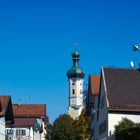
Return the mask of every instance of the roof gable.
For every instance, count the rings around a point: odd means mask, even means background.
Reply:
[[[9,102],[10,96],[0,96],[0,116],[4,116],[6,112],[7,107]]]
[[[12,124],[14,122],[13,115],[12,104],[11,97],[9,96],[0,96],[0,117],[3,116],[5,116],[6,123],[8,124]]]

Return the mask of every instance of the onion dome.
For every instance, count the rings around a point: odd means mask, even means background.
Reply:
[[[84,73],[80,68],[79,66],[79,62],[80,54],[76,51],[72,53],[73,63],[73,65],[69,71],[68,69],[67,76],[69,79],[72,78],[79,77],[80,78],[84,78],[85,74]]]

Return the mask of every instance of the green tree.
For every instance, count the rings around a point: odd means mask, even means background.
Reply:
[[[140,125],[139,123],[135,123],[132,121],[126,118],[124,118],[118,123],[119,124],[115,126],[115,131],[114,131],[116,139],[117,140],[140,140]]]
[[[75,131],[76,132],[75,128],[73,124],[73,120],[69,115],[63,114],[65,115],[60,115],[55,121],[52,128],[53,129],[52,131],[52,135],[51,139],[54,140],[76,140],[76,135]]]
[[[91,133],[91,117],[86,115],[86,109],[83,109],[81,114],[79,118],[79,120],[75,120],[74,123],[74,125],[76,129],[77,134],[76,132],[77,136],[76,134],[77,140],[90,140],[91,138],[90,139]]]
[[[9,140],[9,138],[7,134],[5,140]]]

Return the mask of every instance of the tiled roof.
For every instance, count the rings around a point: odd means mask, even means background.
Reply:
[[[92,90],[92,94],[98,95],[99,93],[100,80],[100,76],[98,75],[90,75],[91,81],[92,88],[91,86]]]
[[[109,104],[109,108],[112,109],[116,109],[133,110],[140,110],[140,73],[138,70],[134,69],[127,69],[109,68],[103,68],[105,79],[106,86],[107,92],[107,96]]]
[[[39,117],[46,116],[46,104],[19,104],[21,105],[17,104],[13,104],[13,111],[14,117]]]
[[[15,118],[14,121],[14,125],[13,123],[14,127],[30,127],[35,125],[36,119],[34,118]]]
[[[0,96],[0,116],[1,116],[5,115],[6,111],[10,98],[10,96]]]
[[[94,107],[94,99],[95,95],[98,96],[99,94],[100,80],[100,76],[98,75],[91,75],[89,76],[88,87],[88,93],[86,105],[87,110],[87,114],[90,115],[91,111],[91,108]]]
[[[12,104],[11,97],[9,96],[0,96],[0,117],[3,116],[5,116],[6,124],[12,124],[14,122],[13,115]]]

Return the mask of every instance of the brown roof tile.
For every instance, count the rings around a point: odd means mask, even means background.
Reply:
[[[129,69],[107,68],[103,68],[104,73],[105,77],[106,86],[107,90],[107,96],[109,103],[109,108],[114,109],[121,109],[136,110],[140,110],[140,73],[138,70],[134,69]]]
[[[35,125],[36,119],[34,118],[15,118],[14,121],[14,127],[30,127]]]
[[[91,77],[91,82],[92,88],[91,86],[92,90],[92,94],[98,95],[99,93],[100,80],[100,76],[98,75],[93,75],[89,76]]]
[[[13,111],[14,117],[39,117],[46,116],[46,104],[19,104],[21,105],[17,104],[13,104],[12,108],[13,106]]]

